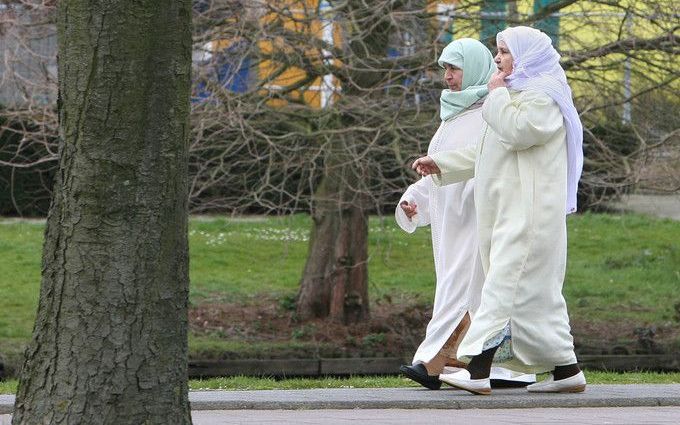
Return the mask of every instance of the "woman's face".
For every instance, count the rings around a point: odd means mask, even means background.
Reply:
[[[504,72],[508,75],[512,74],[513,66],[513,58],[508,47],[505,42],[499,40],[497,47],[497,53],[494,59],[497,67],[500,71]]]
[[[445,63],[444,65],[445,71],[444,75],[444,79],[449,89],[453,91],[460,91],[462,88],[463,74],[463,70],[449,64]]]

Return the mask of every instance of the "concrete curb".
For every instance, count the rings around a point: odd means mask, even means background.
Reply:
[[[530,394],[524,388],[495,390],[491,396],[475,396],[462,391],[448,388],[437,391],[411,388],[331,389],[239,391],[192,391],[189,396],[192,410],[304,410],[333,409],[496,409],[519,408],[630,407],[680,406],[680,384],[651,385],[589,385],[585,393],[577,394]],[[13,395],[0,395],[0,414],[12,413],[14,399]]]

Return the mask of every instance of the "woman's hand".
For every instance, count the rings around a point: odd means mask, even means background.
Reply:
[[[423,176],[426,176],[432,174],[440,174],[441,171],[432,158],[428,156],[426,156],[417,159],[413,164],[412,167],[416,172]]]
[[[487,85],[489,92],[497,88],[502,87],[507,87],[507,84],[505,83],[505,79],[508,75],[505,71],[497,70],[492,76],[489,81]]]
[[[411,220],[413,216],[417,215],[417,205],[414,203],[410,203],[406,201],[404,201],[400,203],[401,210],[402,209],[409,220]]]

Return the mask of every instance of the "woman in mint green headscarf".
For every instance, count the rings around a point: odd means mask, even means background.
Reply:
[[[488,94],[487,83],[496,70],[496,66],[488,49],[481,43],[475,39],[464,38],[450,43],[443,50],[438,61],[439,66],[445,69],[445,80],[450,87],[442,91],[440,98],[440,117],[443,122],[454,117],[482,99]]]
[[[473,181],[442,187],[434,186],[432,179],[424,178],[407,188],[395,211],[396,221],[405,232],[412,233],[419,227],[430,225],[435,262],[436,286],[432,318],[427,326],[426,335],[415,354],[411,365],[404,366],[400,369],[404,374],[427,388],[437,389],[442,385],[437,376],[443,372],[446,365],[463,366],[455,360],[456,349],[479,304],[484,276],[478,251],[477,233],[473,193]],[[428,150],[428,155],[441,151],[454,150],[476,143],[480,137],[483,121],[480,108],[485,97],[488,93],[487,83],[496,69],[491,53],[482,43],[473,39],[461,39],[452,42],[445,47],[438,61],[439,66],[444,69],[444,80],[448,88],[443,90],[440,97],[440,112],[441,124],[431,141]],[[508,370],[494,368],[491,378],[520,381],[525,384],[536,380],[534,375],[515,376]]]

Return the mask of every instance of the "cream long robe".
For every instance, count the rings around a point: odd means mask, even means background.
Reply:
[[[472,317],[478,306],[484,277],[478,250],[476,219],[474,205],[473,180],[442,187],[435,186],[430,178],[422,178],[406,190],[399,203],[405,200],[417,204],[417,214],[410,222],[398,204],[395,213],[396,221],[405,232],[412,233],[420,226],[430,225],[436,273],[436,287],[432,317],[427,327],[425,338],[414,355],[413,363],[431,361],[446,342],[468,310]],[[469,110],[441,123],[428,148],[428,154],[472,146],[480,139],[483,122],[480,104],[476,104]]]
[[[475,176],[475,198],[481,259],[486,275],[480,306],[457,352],[458,359],[466,360],[481,352],[484,342],[501,332],[508,322],[511,326],[513,358],[504,365],[515,370],[538,372],[552,370],[554,366],[576,363],[565,300],[561,294],[566,264],[566,224],[565,211],[567,180],[566,132],[559,106],[545,94],[533,91],[510,92],[505,88],[497,88],[488,95],[481,110],[485,122],[482,139],[476,148],[436,153],[431,156],[443,173],[433,177],[435,183],[443,185],[458,182]]]

